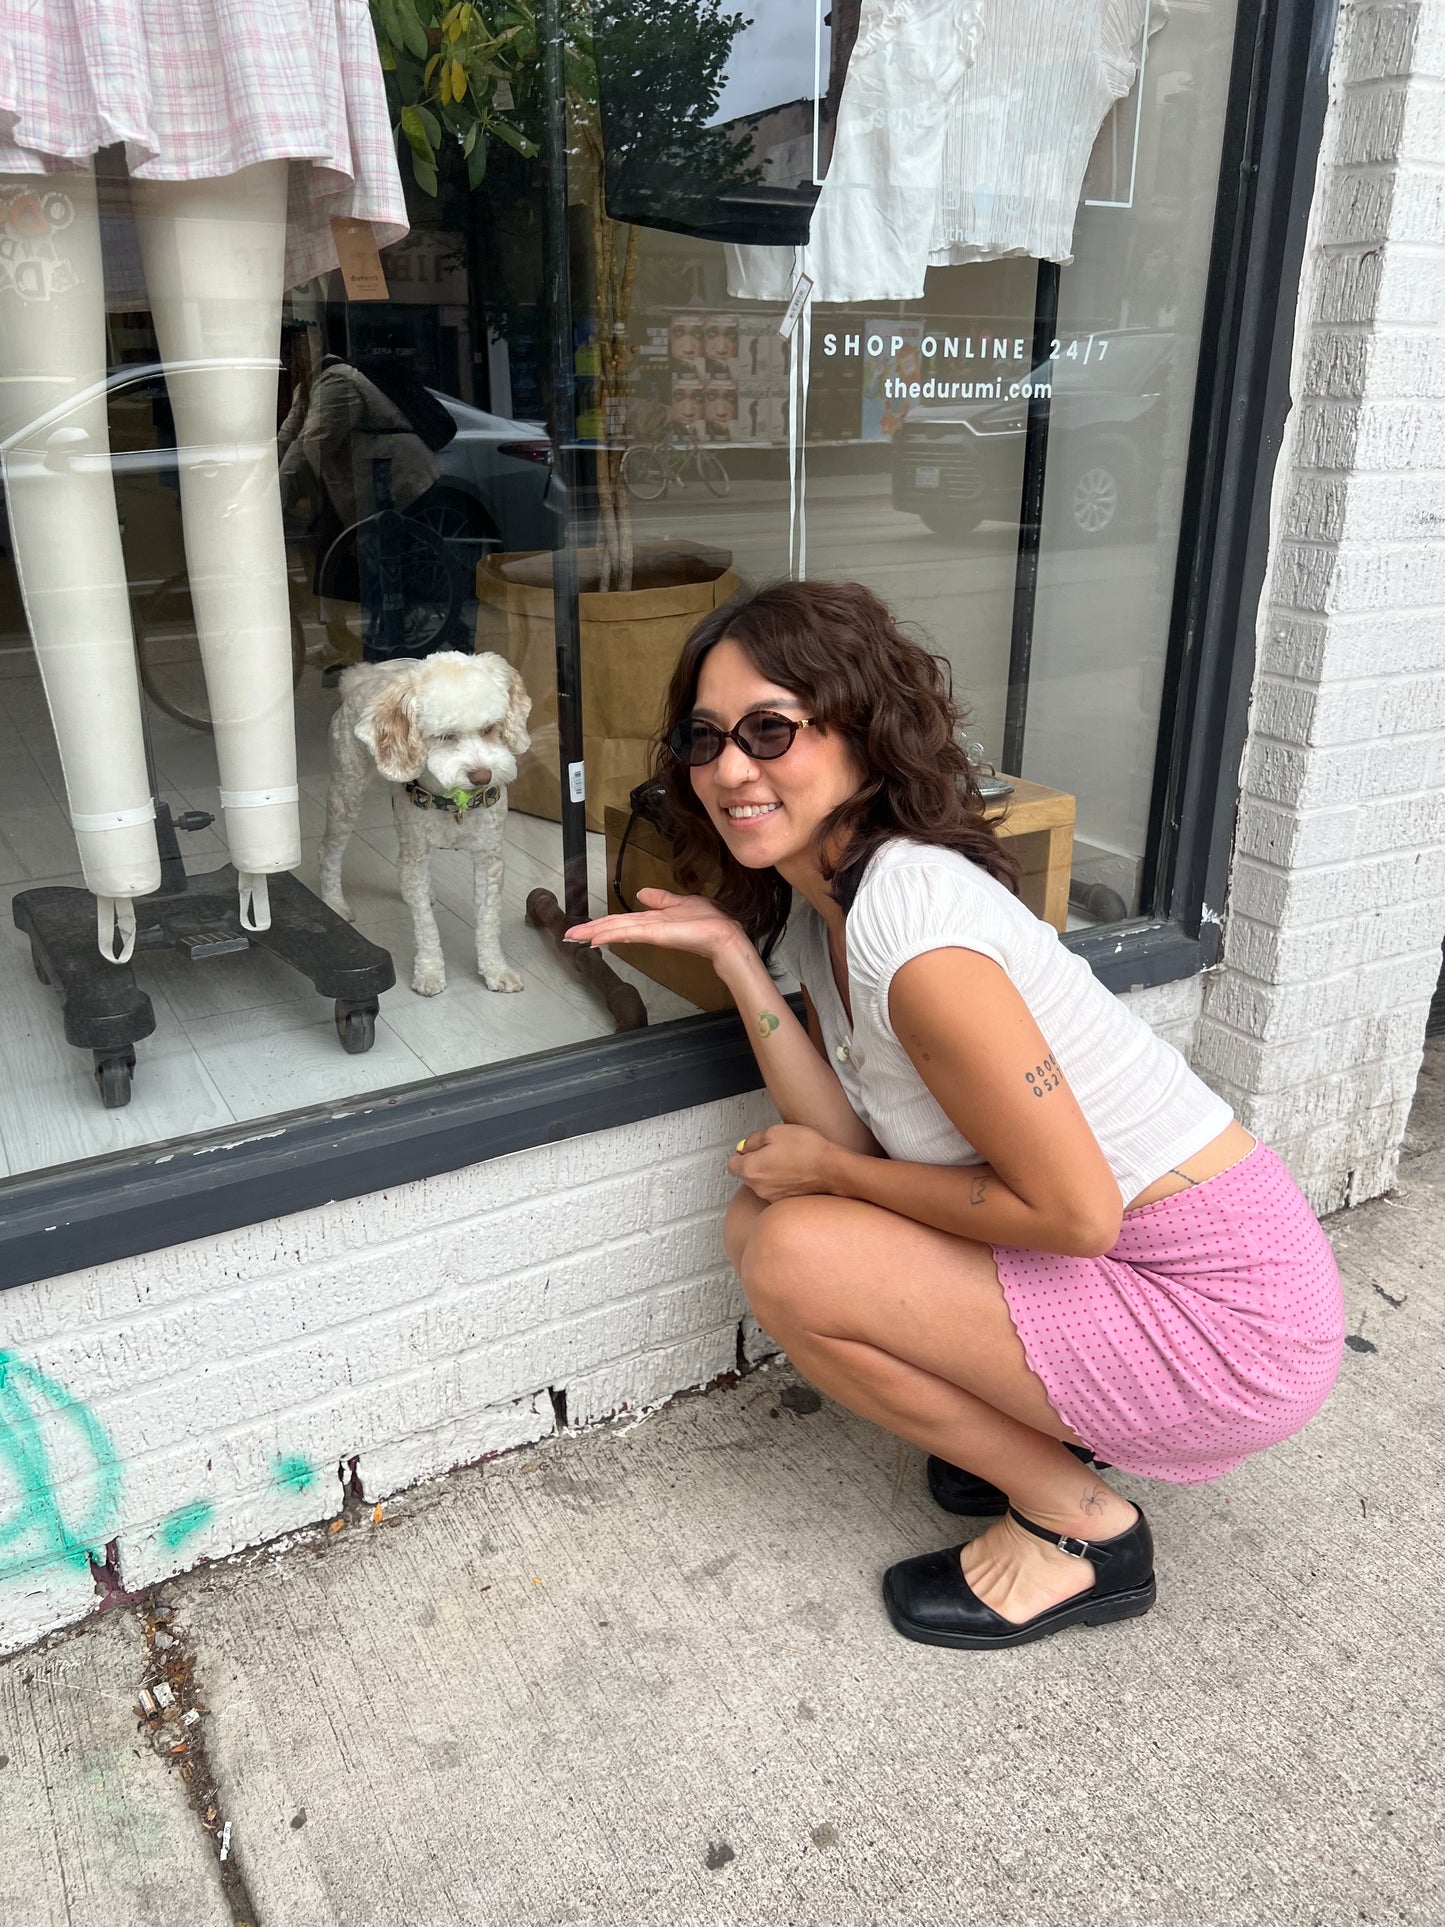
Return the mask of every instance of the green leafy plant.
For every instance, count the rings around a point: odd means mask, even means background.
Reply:
[[[632,587],[634,566],[630,503],[621,479],[632,359],[631,321],[639,252],[638,227],[608,216],[609,193],[629,204],[660,173],[671,183],[672,225],[687,224],[689,191],[702,208],[723,188],[757,181],[760,172],[726,130],[712,126],[733,42],[747,21],[724,0],[561,0],[572,198],[591,212],[591,298],[596,324],[596,369],[590,401],[601,430],[594,452],[600,589]],[[495,137],[527,163],[537,156],[544,101],[541,52],[535,8],[528,0],[370,0],[398,146],[409,154],[414,181],[431,198],[460,159],[470,190],[493,194],[486,177],[488,145]],[[608,115],[603,139],[598,60],[605,57]],[[519,180],[508,179],[509,192],[522,192]],[[497,171],[510,177],[517,163]]]
[[[369,0],[396,136],[409,154],[415,183],[430,197],[438,194],[439,170],[449,152],[464,162],[470,187],[479,188],[485,176],[489,140],[498,139],[527,159],[537,154],[537,143],[516,124],[518,101],[538,80],[538,38],[534,9],[523,0]]]

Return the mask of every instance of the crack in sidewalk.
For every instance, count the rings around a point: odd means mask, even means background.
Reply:
[[[238,1858],[231,1820],[226,1816],[224,1796],[210,1758],[205,1726],[207,1710],[196,1675],[197,1656],[178,1620],[176,1608],[159,1604],[152,1593],[133,1602],[146,1646],[146,1659],[137,1699],[139,1724],[170,1773],[179,1775],[188,1807],[209,1841],[222,1892],[236,1927],[263,1927]]]

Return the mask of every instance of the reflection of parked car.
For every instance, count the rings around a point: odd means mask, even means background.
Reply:
[[[1088,361],[1063,355],[1034,371],[1027,380],[1051,386],[1046,507],[1052,529],[1065,540],[1088,544],[1137,533],[1155,497],[1163,432],[1163,409],[1175,337],[1169,333],[1128,331],[1095,335]],[[991,520],[1017,521],[1026,400],[1008,397],[1009,377],[1004,377],[1004,398],[913,404],[893,444],[893,503],[897,509],[919,515],[936,533],[956,538]]]
[[[438,482],[411,511],[449,540],[470,540],[511,551],[551,548],[557,546],[563,484],[553,476],[551,446],[542,427],[493,415],[432,389],[457,423],[458,433],[437,456]]]
[[[457,434],[437,458],[438,480],[412,511],[449,541],[476,543],[485,548],[538,549],[556,546],[561,484],[552,478],[550,445],[541,427],[489,414],[451,397],[437,396],[459,425]],[[174,483],[180,466],[205,468],[227,460],[254,458],[259,451],[221,447],[174,447],[169,388],[192,372],[213,375],[222,362],[196,361],[165,367],[157,362],[117,368],[106,380],[111,429],[109,449],[97,454],[70,418],[95,392],[90,390],[43,411],[7,438],[6,462],[25,461],[59,473],[98,460],[112,468],[118,488],[138,478]]]

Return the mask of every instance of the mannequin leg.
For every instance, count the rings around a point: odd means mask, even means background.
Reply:
[[[95,178],[89,169],[48,176],[0,177],[0,430],[6,494],[18,576],[55,731],[85,880],[101,901],[101,953],[121,962],[128,956],[135,920],[126,900],[157,889],[160,881],[151,786],[146,766],[128,591],[110,462],[106,406],[105,312]]]
[[[181,500],[190,585],[215,732],[223,809],[232,861],[242,876],[242,921],[266,927],[264,875],[293,868],[301,859],[288,588],[275,442],[286,221],[287,162],[262,163],[222,179],[175,183],[136,181],[134,199],[154,324],[166,366],[181,455]]]

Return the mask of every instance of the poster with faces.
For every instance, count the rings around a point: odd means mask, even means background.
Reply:
[[[674,368],[671,379],[671,420],[674,427],[690,438],[702,437],[705,408],[705,384],[701,376],[682,372]]]
[[[688,311],[673,313],[668,324],[668,361],[671,385],[671,418],[676,428],[710,442],[731,442],[739,439],[740,317],[735,313],[704,313]]]
[[[706,439],[713,442],[730,442],[738,439],[739,405],[738,387],[735,380],[709,378],[705,386],[704,407]]]
[[[705,317],[701,312],[690,311],[672,314],[669,324],[669,365],[674,377],[685,376],[703,379],[706,373],[705,354]]]
[[[704,320],[704,357],[706,377],[710,380],[725,380],[736,382],[739,374],[740,324],[736,313],[709,314]]]

